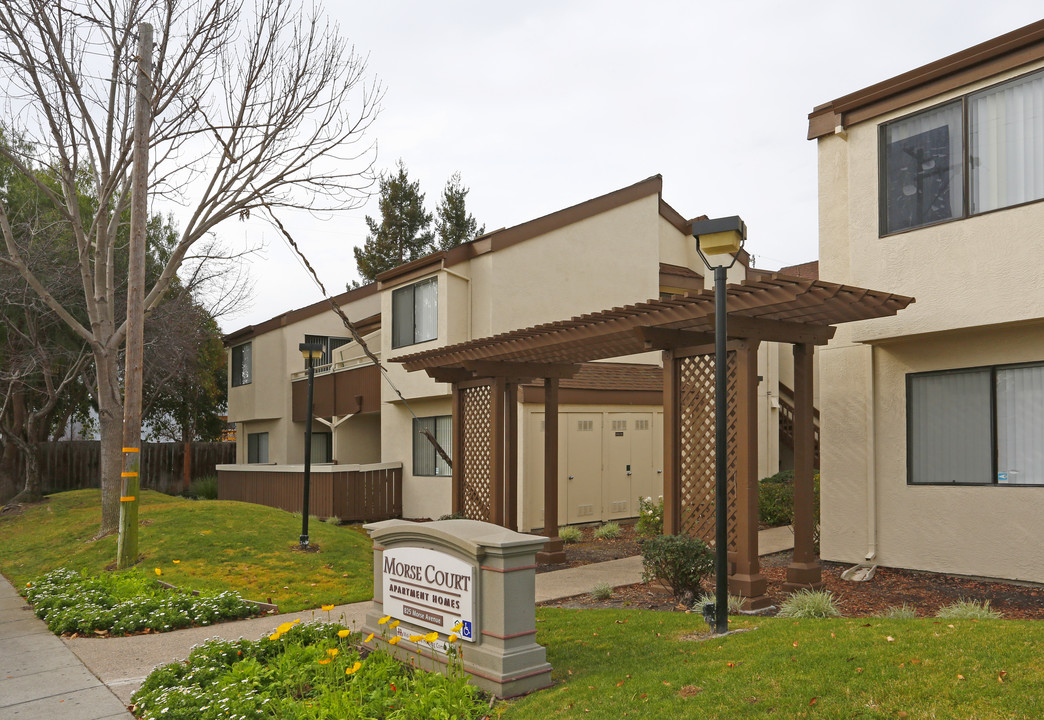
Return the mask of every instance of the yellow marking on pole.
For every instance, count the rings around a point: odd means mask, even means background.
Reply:
[[[121,502],[132,502],[136,500],[136,496],[122,496],[120,499]]]
[[[140,452],[140,448],[132,448],[124,447],[121,452],[127,453],[136,452]]]
[[[138,477],[138,473],[136,472],[122,472],[120,477]]]

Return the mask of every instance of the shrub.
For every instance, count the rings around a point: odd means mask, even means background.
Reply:
[[[759,522],[769,526],[779,526],[792,524],[793,518],[793,480],[794,474],[792,470],[786,470],[761,480],[759,484]]]
[[[218,497],[218,478],[214,475],[207,475],[196,479],[191,482],[187,495],[190,497],[203,500],[216,500]]]
[[[894,606],[889,608],[880,614],[880,618],[898,620],[915,619],[917,616],[915,608],[904,603],[900,606]]]
[[[778,616],[792,618],[820,618],[837,617],[841,614],[836,607],[833,594],[827,591],[821,590],[816,591],[804,589],[791,594],[789,598],[783,602]]]
[[[595,585],[590,594],[593,599],[601,601],[609,600],[612,596],[614,588],[608,583],[600,583]]]
[[[714,593],[704,593],[693,605],[694,611],[702,612],[703,607],[708,604],[712,604],[716,605],[717,600]],[[729,594],[727,599],[728,611],[729,614],[736,614],[740,613],[743,599],[739,596]]]
[[[646,540],[642,545],[643,567],[643,581],[659,580],[670,587],[677,599],[687,594],[693,596],[699,594],[701,581],[713,572],[715,565],[714,553],[708,545],[701,540],[682,535],[662,535]]]
[[[655,504],[650,497],[642,498],[638,497],[639,511],[639,517],[636,526],[636,531],[638,535],[646,537],[654,537],[663,533],[663,500],[661,496]]]
[[[559,537],[564,543],[568,544],[578,542],[582,539],[583,533],[580,528],[573,526],[564,526],[559,529]]]
[[[620,525],[615,522],[608,522],[598,527],[594,532],[594,536],[599,539],[604,540],[611,540],[619,537],[622,531]]]
[[[952,604],[942,608],[935,614],[937,618],[946,619],[979,620],[999,619],[1003,617],[1002,613],[991,608],[989,600],[980,601],[974,600],[960,600]]]
[[[460,512],[445,514],[439,517],[438,520],[442,521],[443,520],[468,519],[465,513]]]

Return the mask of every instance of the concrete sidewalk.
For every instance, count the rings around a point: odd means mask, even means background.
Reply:
[[[370,602],[341,605],[328,612],[316,610],[269,616],[165,633],[101,639],[91,638],[59,639],[47,631],[46,626],[29,611],[13,587],[0,576],[0,720],[23,720],[131,718],[125,707],[133,693],[154,667],[185,658],[193,647],[212,637],[257,639],[286,621],[324,619],[354,627],[360,627]],[[635,557],[536,574],[536,602],[540,602],[589,593],[598,583],[620,586],[641,582],[642,558]],[[793,548],[793,532],[785,526],[759,532],[759,546],[762,556]]]

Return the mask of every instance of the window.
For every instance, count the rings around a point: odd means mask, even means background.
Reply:
[[[322,357],[315,363],[316,367],[320,367],[328,365],[333,362],[332,352],[336,349],[351,342],[351,338],[310,335],[305,334],[304,343],[317,344],[322,345]],[[305,369],[307,369],[307,360],[303,360]]]
[[[413,476],[446,476],[451,474],[451,468],[439,455],[423,431],[426,430],[431,433],[439,444],[447,453],[451,453],[452,447],[452,416],[438,416],[434,417],[415,418],[413,422]]]
[[[911,484],[973,484],[1044,485],[1044,364],[999,366],[907,375],[908,430],[908,479]]]
[[[268,463],[268,432],[254,433],[248,434],[248,442],[247,463]]]
[[[1039,71],[881,126],[880,136],[881,194],[881,231],[883,235],[1044,199],[1044,71]]]
[[[392,296],[392,308],[393,348],[403,347],[437,338],[437,278],[433,277],[406,287],[394,290]]]
[[[317,432],[313,431],[311,435],[311,448],[310,461],[317,464],[333,462],[332,451],[332,432]]]
[[[250,384],[252,376],[252,343],[246,343],[232,348],[232,376],[231,383],[233,387]]]

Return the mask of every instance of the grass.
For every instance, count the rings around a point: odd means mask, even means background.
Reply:
[[[835,604],[833,594],[828,591],[803,589],[791,594],[781,605],[778,616],[786,618],[819,618],[838,617],[840,613]]]
[[[1003,618],[1002,613],[991,608],[989,600],[982,601],[972,600],[960,600],[939,610],[936,614],[936,618],[949,619],[976,620],[991,620]]]
[[[309,525],[310,541],[322,547],[319,553],[301,553],[290,549],[297,545],[301,527],[300,519],[284,511],[252,504],[224,501],[198,502],[144,490],[140,495],[139,519],[142,523],[139,534],[140,567],[150,574],[159,567],[164,581],[190,590],[237,590],[244,598],[277,604],[283,613],[327,605],[363,601],[372,598],[372,546],[367,536],[358,526],[337,526],[316,522]],[[100,491],[80,490],[54,494],[41,504],[26,507],[20,515],[0,517],[0,571],[19,589],[33,578],[61,566],[98,575],[116,560],[116,535],[93,541],[100,517]]]
[[[554,687],[498,707],[504,720],[536,720],[551,717],[673,718],[708,717],[723,719],[818,717],[825,718],[915,718],[957,719],[1038,718],[1044,681],[1044,622],[999,620],[990,622],[920,620],[733,618],[730,627],[750,631],[698,642],[682,638],[707,631],[699,614],[660,613],[629,610],[574,610],[543,608],[537,610],[537,642],[546,645],[555,683]]]
[[[581,529],[575,526],[564,526],[559,529],[559,537],[564,543],[569,544],[578,542],[583,538],[583,533]]]
[[[621,534],[622,530],[619,524],[611,521],[599,526],[594,532],[594,537],[601,540],[610,540],[618,538]]]

